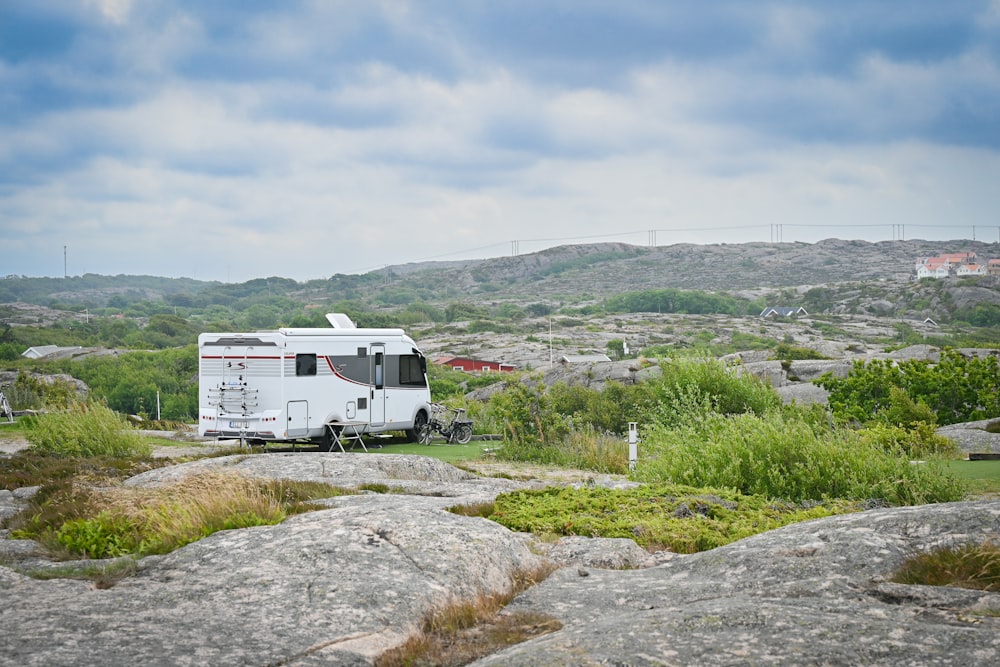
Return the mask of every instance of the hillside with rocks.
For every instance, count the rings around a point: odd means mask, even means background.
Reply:
[[[402,304],[413,298],[434,303],[470,297],[527,300],[597,298],[628,291],[669,288],[724,291],[745,296],[845,283],[907,283],[915,276],[914,265],[918,258],[941,254],[972,251],[982,258],[1000,258],[1000,243],[964,240],[934,241],[914,240],[872,241],[828,239],[815,243],[680,244],[649,247],[614,242],[560,246],[532,253],[475,260],[428,262],[394,265],[362,275],[334,274],[327,279],[303,282],[277,277],[261,278],[238,284],[137,276],[83,276],[64,279],[9,276],[0,281],[0,304],[88,304],[94,307],[121,307],[136,300],[163,300],[173,307],[189,307],[207,295],[211,303],[224,303],[247,297],[285,297],[308,304],[330,299],[355,299],[364,303],[388,298]],[[35,310],[34,317],[45,319],[47,313]]]
[[[943,241],[886,241],[873,243],[859,240],[827,239],[814,244],[800,243],[687,244],[647,247],[618,243],[603,243],[557,247],[530,254],[450,264],[429,263],[387,268],[386,272],[408,287],[454,292],[473,291],[497,292],[515,296],[534,296],[591,294],[597,296],[627,291],[668,287],[736,292],[758,288],[780,288],[862,281],[907,281],[913,276],[915,259],[940,253],[971,251],[982,257],[1000,257],[1000,243],[961,240]]]

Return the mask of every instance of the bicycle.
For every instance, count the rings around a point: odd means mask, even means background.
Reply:
[[[420,430],[418,434],[418,442],[425,445],[429,445],[435,433],[440,434],[448,443],[466,444],[471,441],[473,432],[472,421],[465,418],[466,412],[465,408],[449,408],[440,404],[432,404],[432,413],[430,419]]]

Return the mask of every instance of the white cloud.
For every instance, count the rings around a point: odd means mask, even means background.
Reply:
[[[84,0],[86,6],[97,9],[105,19],[116,24],[121,25],[127,21],[131,8],[132,0]]]
[[[407,3],[386,2],[358,13],[353,4],[316,1],[301,15],[288,8],[236,20],[225,38],[259,46],[251,59],[274,68],[272,75],[245,69],[197,6],[150,19],[128,3],[92,5],[124,19],[112,49],[102,50],[100,35],[89,34],[68,48],[73,57],[102,64],[80,72],[71,60],[0,62],[0,79],[27,96],[27,81],[42,80],[85,97],[12,120],[1,118],[0,164],[18,179],[0,189],[0,229],[17,240],[0,248],[0,273],[50,273],[52,249],[71,246],[71,272],[148,273],[234,281],[275,274],[303,280],[429,258],[505,254],[516,239],[523,253],[549,245],[533,239],[611,238],[644,245],[654,229],[659,243],[767,240],[771,224],[786,224],[785,241],[862,234],[836,225],[870,224],[867,237],[890,238],[891,224],[954,226],[956,235],[973,224],[985,225],[997,207],[998,153],[990,144],[965,149],[938,142],[926,128],[945,123],[957,99],[976,112],[1000,87],[996,58],[982,44],[945,58],[902,61],[873,50],[828,71],[807,65],[822,53],[823,12],[776,4],[745,22],[761,29],[744,57],[692,57],[669,52],[624,63],[610,80],[563,81],[525,69],[530,53],[517,63],[481,56],[459,25],[415,10]],[[340,58],[336,52],[372,23],[433,63],[447,55],[449,70],[402,61],[369,44],[371,58]],[[774,68],[767,63],[780,58],[801,59],[802,67]]]

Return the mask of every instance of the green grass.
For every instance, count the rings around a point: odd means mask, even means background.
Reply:
[[[513,530],[545,535],[570,535],[632,538],[639,545],[649,550],[666,549],[680,553],[691,553],[708,550],[749,536],[796,522],[860,510],[860,504],[843,501],[804,504],[773,501],[761,496],[749,496],[730,490],[703,488],[660,484],[627,489],[587,488],[551,488],[503,493],[496,498],[489,518]],[[489,510],[484,507],[452,509],[458,513],[481,515]]]
[[[207,471],[154,489],[124,487],[115,482],[125,474],[125,467],[112,467],[109,463],[132,464],[132,469],[151,466],[141,461],[108,457],[69,460],[29,452],[0,460],[0,480],[6,487],[45,473],[51,478],[29,502],[26,509],[2,522],[16,539],[36,539],[55,559],[89,558],[93,559],[166,553],[220,530],[279,523],[288,515],[322,508],[310,501],[344,494],[350,491],[318,482],[250,479],[225,471]]]
[[[947,465],[948,469],[954,476],[967,482],[970,494],[974,496],[987,495],[1000,495],[1000,461],[950,461]]]
[[[16,418],[12,424],[4,420],[0,422],[0,437],[7,436],[13,437],[14,436],[23,436],[24,432],[24,424],[20,418]]]
[[[196,442],[189,442],[161,436],[142,435],[143,441],[153,447],[191,447],[189,446],[200,444]]]
[[[474,442],[464,445],[456,444],[433,443],[429,445],[423,445],[415,443],[386,445],[381,448],[373,447],[371,441],[366,442],[370,454],[406,454],[427,456],[451,463],[458,461],[474,460],[482,458],[484,450],[498,446],[500,443]]]

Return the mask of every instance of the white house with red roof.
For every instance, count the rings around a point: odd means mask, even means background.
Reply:
[[[956,272],[956,276],[979,276],[987,274],[987,268],[985,265],[975,264],[964,264],[957,267]]]
[[[917,259],[915,263],[915,270],[917,278],[945,278],[951,275],[966,276],[1000,275],[1000,260],[988,260],[987,264],[976,263],[976,253],[972,251],[958,253],[948,253],[933,257],[922,257]]]
[[[935,261],[939,258],[929,258],[923,263],[918,265],[916,272],[918,278],[947,278],[950,274],[949,267],[945,262]]]

